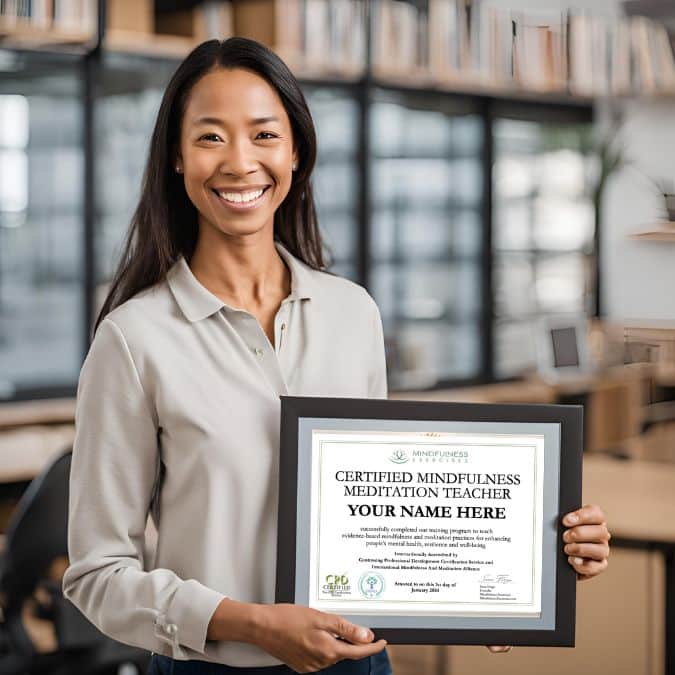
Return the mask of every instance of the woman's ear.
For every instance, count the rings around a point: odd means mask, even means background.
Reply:
[[[298,156],[296,151],[293,152],[292,165],[292,170],[295,172],[297,170],[299,165],[298,160]]]

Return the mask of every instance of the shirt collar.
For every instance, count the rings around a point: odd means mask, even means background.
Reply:
[[[235,309],[216,296],[200,283],[193,274],[185,258],[181,255],[176,261],[167,274],[167,282],[182,312],[190,322],[195,322],[210,316],[224,307],[231,310]],[[275,245],[279,254],[287,264],[291,273],[291,292],[288,298],[292,300],[305,299],[312,299],[312,287],[311,268],[295,257],[280,242],[274,241]]]

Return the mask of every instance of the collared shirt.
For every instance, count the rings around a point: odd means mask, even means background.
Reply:
[[[79,375],[70,489],[69,542],[70,565],[63,580],[64,593],[101,631],[120,641],[179,659],[197,659],[239,666],[277,665],[279,660],[248,643],[206,640],[208,623],[223,597],[254,603],[275,602],[280,395],[387,398],[383,334],[379,310],[367,291],[351,281],[312,269],[277,242],[276,248],[291,271],[291,293],[282,302],[275,317],[273,346],[254,315],[223,302],[199,283],[182,257],[173,265],[164,281],[144,290],[109,313],[97,331]],[[158,528],[155,560],[144,559],[144,533],[149,512]]]

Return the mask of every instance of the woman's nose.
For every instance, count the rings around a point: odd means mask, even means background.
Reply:
[[[219,170],[224,173],[232,173],[241,175],[255,171],[258,165],[252,148],[244,141],[232,141],[226,146]]]

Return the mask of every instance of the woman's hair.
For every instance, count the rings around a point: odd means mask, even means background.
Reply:
[[[139,200],[126,235],[121,256],[106,298],[95,324],[94,331],[109,312],[142,290],[163,280],[170,268],[180,255],[190,260],[197,242],[198,226],[197,210],[187,195],[182,178],[174,170],[175,153],[180,143],[180,127],[190,91],[199,79],[215,68],[244,68],[261,76],[276,90],[289,117],[298,158],[298,169],[294,172],[290,190],[274,216],[274,236],[295,256],[316,269],[323,269],[325,265],[310,178],[316,159],[316,137],[313,121],[304,96],[297,81],[286,65],[275,53],[256,41],[239,37],[233,37],[223,41],[211,40],[198,45],[180,65],[172,77],[163,96],[152,137]]]

